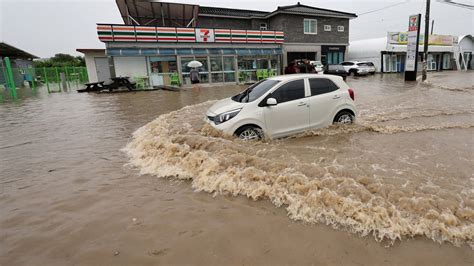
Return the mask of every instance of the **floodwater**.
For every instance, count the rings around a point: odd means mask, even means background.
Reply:
[[[474,104],[473,72],[443,72],[429,75],[429,84],[405,83],[400,75],[380,75],[349,79],[348,83],[355,91],[359,116],[356,124],[311,131],[290,138],[249,143],[222,136],[205,125],[202,114],[214,101],[234,94],[244,88],[237,86],[204,88],[200,93],[189,90],[178,92],[158,91],[109,94],[45,93],[26,94],[18,101],[0,103],[0,230],[0,265],[49,264],[257,264],[437,264],[468,265],[473,262],[474,232]]]

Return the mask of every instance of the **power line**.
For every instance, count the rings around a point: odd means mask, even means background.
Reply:
[[[394,4],[377,9],[365,12],[358,14],[358,16],[360,16],[376,12],[391,8],[397,6],[408,3],[411,0],[405,0],[405,1]]]
[[[454,5],[458,7],[465,8],[469,9],[474,10],[474,6],[472,5],[462,3],[458,3],[451,0],[439,0],[437,1],[443,3],[447,4]]]

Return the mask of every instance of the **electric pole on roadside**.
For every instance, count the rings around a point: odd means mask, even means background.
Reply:
[[[422,81],[425,81],[427,78],[427,59],[428,55],[429,35],[429,31],[430,17],[429,19],[430,13],[430,0],[426,0],[426,5],[425,24],[424,43],[423,63],[422,68]]]

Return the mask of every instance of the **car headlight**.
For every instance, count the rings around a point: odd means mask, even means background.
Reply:
[[[222,113],[218,115],[214,118],[214,123],[217,125],[225,122],[231,119],[237,115],[241,110],[242,109],[236,109],[238,110],[234,110]]]

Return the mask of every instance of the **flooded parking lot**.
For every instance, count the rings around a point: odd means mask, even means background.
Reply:
[[[206,88],[200,93],[190,90],[179,92],[158,91],[115,94],[82,94],[70,93],[29,96],[15,103],[0,104],[1,216],[2,239],[0,252],[2,264],[61,263],[68,262],[83,264],[148,263],[203,263],[220,264],[231,261],[236,264],[281,263],[316,263],[352,264],[383,263],[399,264],[410,262],[467,264],[473,259],[472,250],[474,234],[474,105],[473,72],[445,72],[430,75],[430,84],[405,83],[399,75],[379,75],[349,79],[348,83],[355,91],[359,116],[356,124],[311,131],[290,138],[251,143],[221,137],[203,123],[203,113],[214,101],[238,93],[243,87],[235,86]]]

